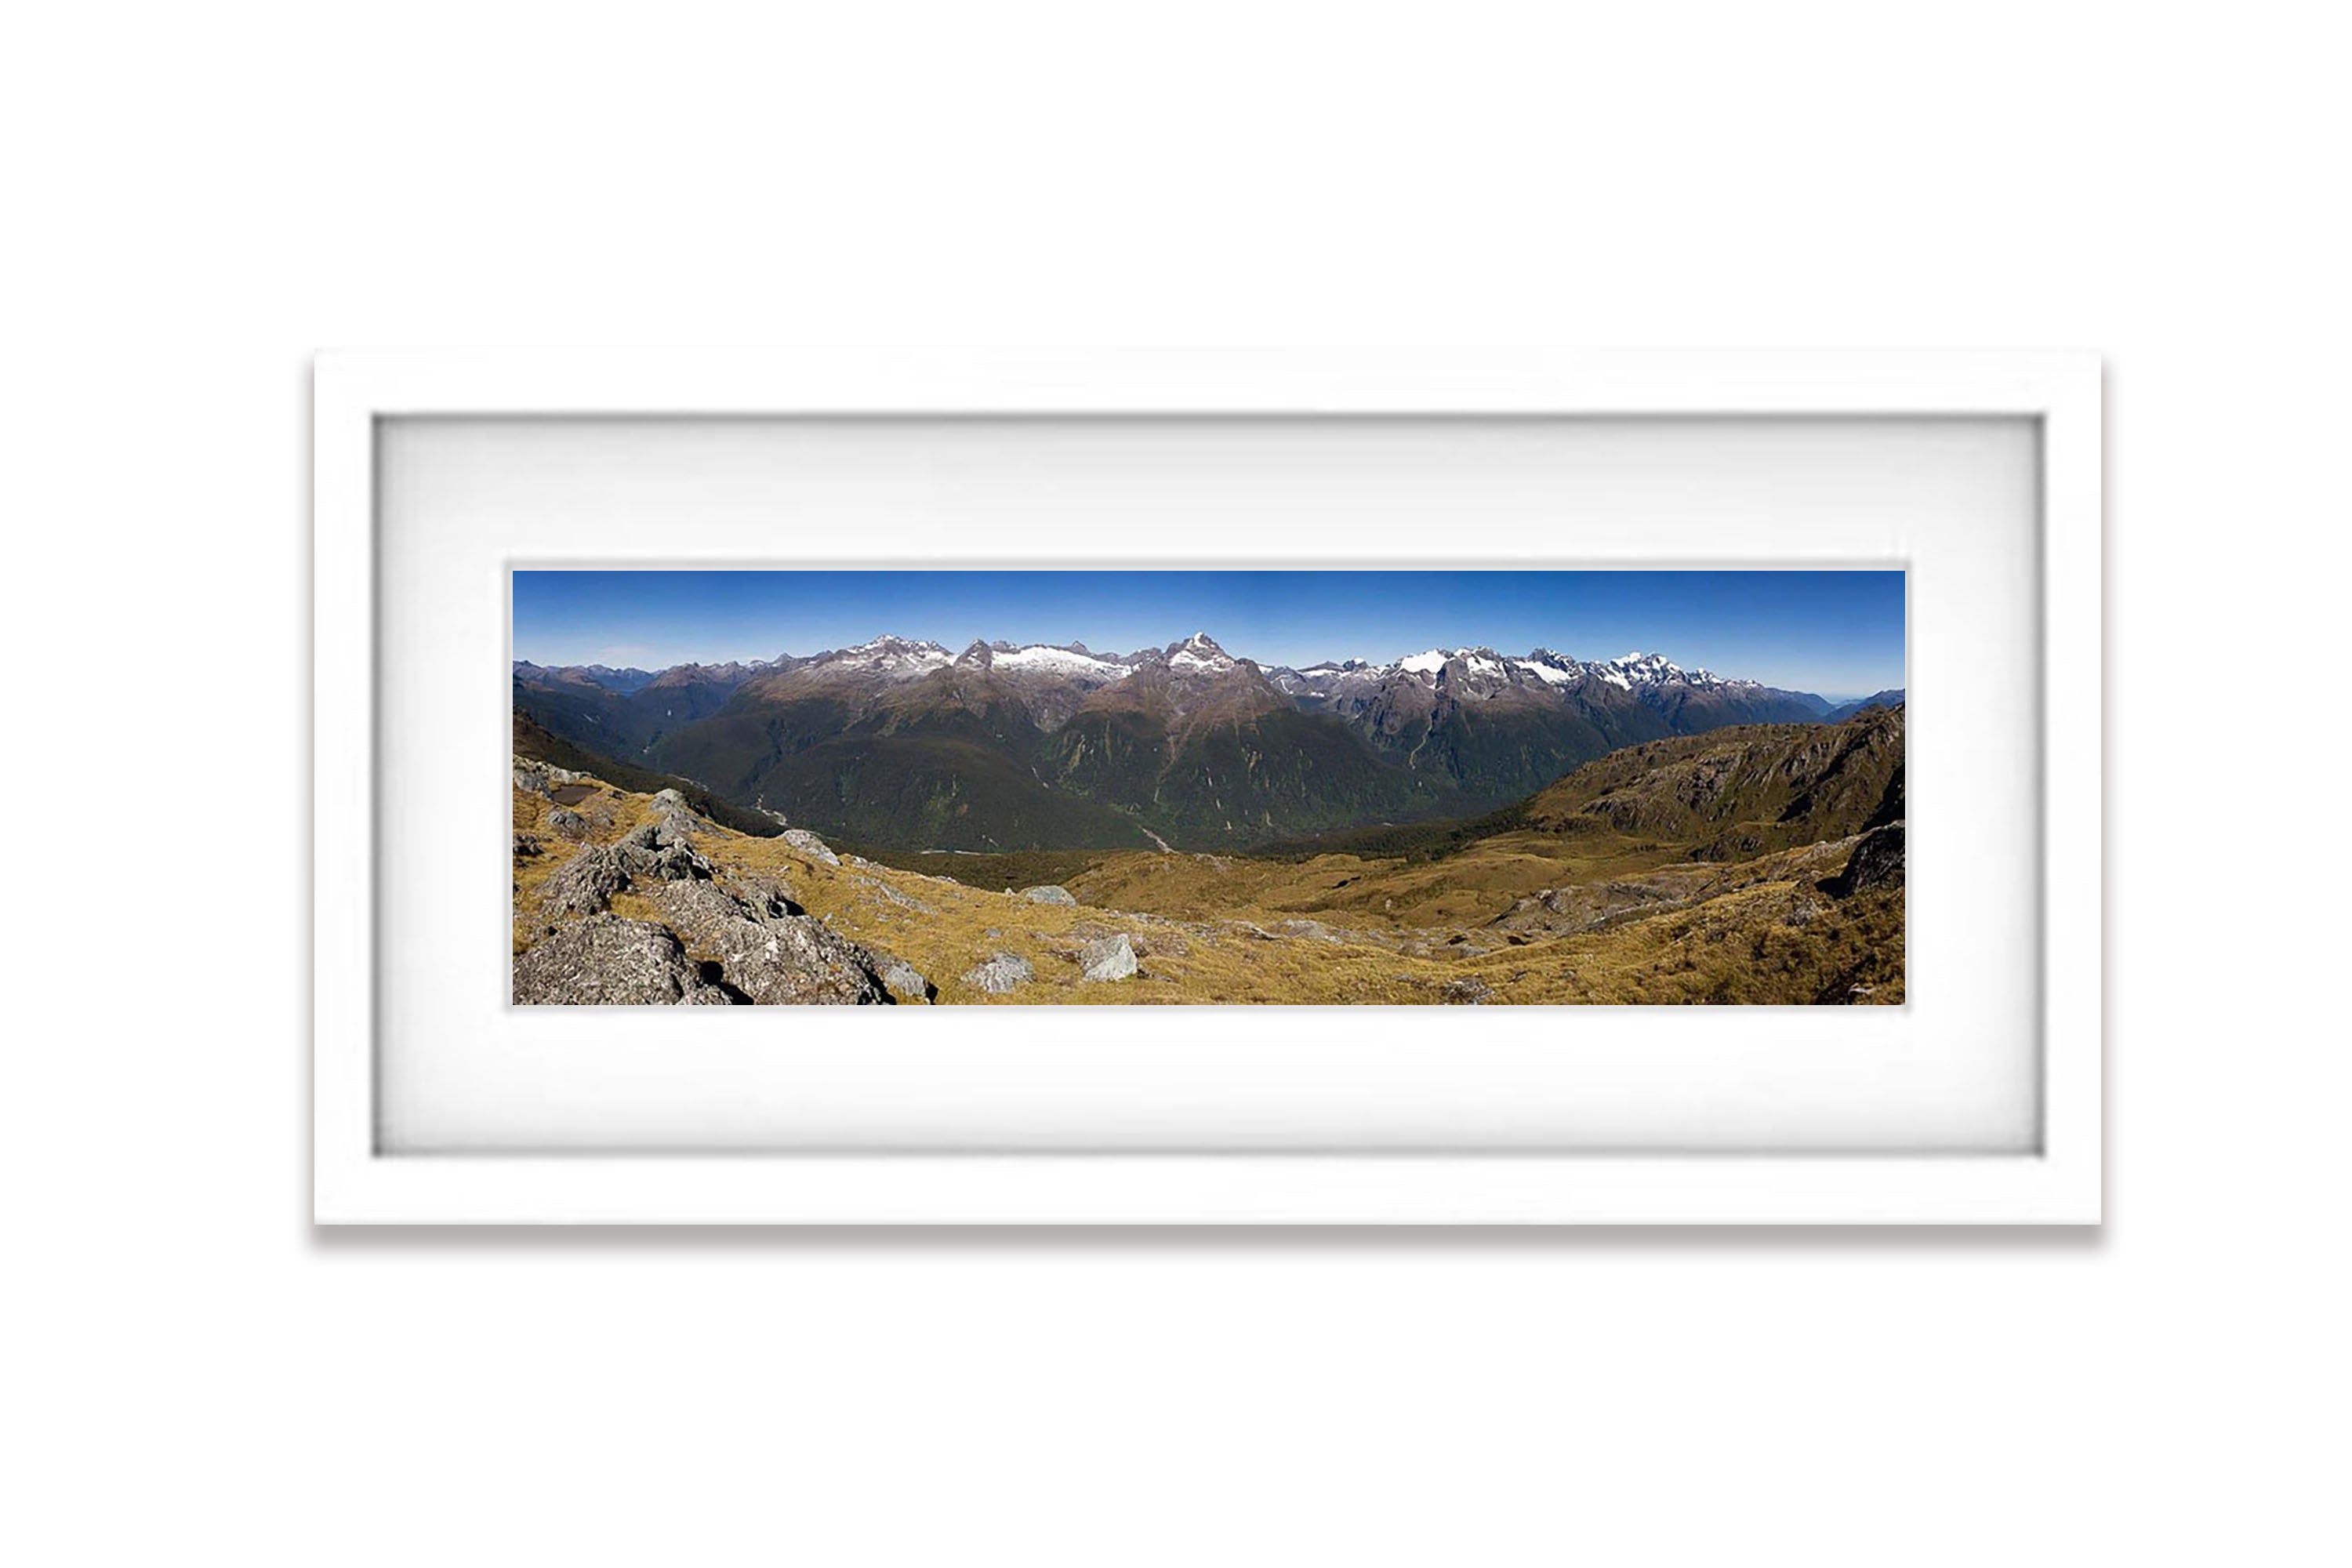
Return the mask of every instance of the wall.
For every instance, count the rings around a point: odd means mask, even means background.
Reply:
[[[2291,5],[2097,9],[2040,4],[1929,16],[1892,7],[1187,7],[1150,20],[1100,7],[855,8],[47,7],[15,19],[0,110],[12,231],[0,322],[16,709],[6,1115],[8,1556],[20,1562],[1252,1563],[2312,1561],[2341,1552],[2342,1268],[2342,843],[2334,740],[2346,510],[2340,57]],[[2110,355],[2113,1221],[2098,1237],[1896,1234],[1306,1237],[312,1236],[305,1224],[306,354],[320,344],[826,343],[2094,345]]]

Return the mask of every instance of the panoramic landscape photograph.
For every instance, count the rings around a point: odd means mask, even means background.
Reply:
[[[1902,571],[516,571],[512,572],[512,1002],[517,1005],[1901,1005],[1905,999],[1906,589]]]

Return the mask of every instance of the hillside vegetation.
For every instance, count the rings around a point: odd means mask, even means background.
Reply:
[[[1423,825],[1416,839],[1360,835],[1347,850],[1293,844],[1277,857],[1120,850],[1008,856],[865,855],[800,831],[752,837],[709,820],[676,792],[651,795],[519,761],[514,798],[516,1000],[705,1003],[849,1001],[944,1004],[1900,1003],[1905,995],[1901,711],[1878,710],[1843,725],[1747,726],[1634,748],[1590,763],[1514,809],[1466,823]]]

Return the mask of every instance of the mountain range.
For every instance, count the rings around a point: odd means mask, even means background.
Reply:
[[[692,782],[714,796],[774,821],[815,826],[877,845],[960,850],[1240,847],[1336,829],[1485,810],[1533,795],[1579,765],[1631,746],[1748,723],[1813,723],[1902,699],[1895,691],[1838,710],[1821,697],[1682,667],[1653,653],[1583,661],[1542,647],[1517,657],[1485,647],[1433,648],[1381,665],[1357,659],[1292,668],[1234,658],[1204,632],[1161,647],[1101,654],[1084,646],[974,642],[961,650],[893,636],[814,655],[649,670],[514,664],[514,712],[583,751]]]

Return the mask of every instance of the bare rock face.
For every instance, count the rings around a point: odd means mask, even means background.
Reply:
[[[1898,821],[1868,832],[1856,843],[1845,868],[1834,882],[1832,889],[1841,897],[1876,887],[1902,885],[1906,871],[1906,824]]]
[[[788,829],[781,835],[782,841],[824,865],[834,867],[841,865],[840,858],[815,834],[804,829]]]
[[[1022,889],[1021,896],[1034,903],[1063,905],[1076,905],[1077,900],[1067,889],[1057,885],[1041,885]]]
[[[999,952],[985,963],[966,973],[961,978],[964,984],[990,994],[1005,994],[1034,979],[1034,970],[1029,961],[1018,955]]]
[[[707,880],[680,880],[667,884],[659,894],[664,919],[695,952],[708,954],[718,965],[722,981],[754,1005],[866,1005],[887,1002],[876,955],[815,920],[795,915],[762,915]]]
[[[587,837],[590,825],[587,818],[581,814],[568,807],[558,806],[549,812],[545,820],[549,829],[561,837],[576,842]]]
[[[1137,956],[1129,938],[1123,932],[1087,942],[1079,951],[1083,979],[1089,982],[1114,982],[1133,976],[1138,971]]]
[[[562,926],[513,959],[512,1000],[519,1005],[727,1005],[732,1000],[724,990],[705,981],[677,938],[659,925],[602,914]]]

